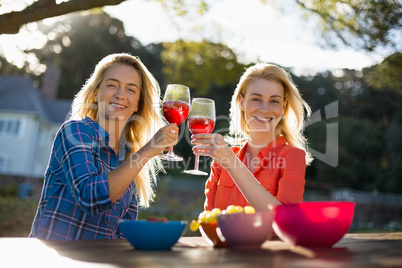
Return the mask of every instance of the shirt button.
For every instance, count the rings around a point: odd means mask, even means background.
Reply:
[[[103,225],[107,225],[108,222],[106,220],[102,222],[105,224]]]

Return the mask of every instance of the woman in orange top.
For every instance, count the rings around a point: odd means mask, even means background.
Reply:
[[[311,110],[309,106],[303,99],[288,73],[280,67],[270,64],[259,63],[247,69],[240,79],[232,98],[230,114],[230,135],[224,139],[220,134],[198,134],[192,136],[192,143],[197,145],[193,148],[194,154],[213,157],[211,173],[206,185],[205,211],[215,208],[225,209],[229,205],[252,206],[257,210],[268,210],[270,205],[302,202],[304,190],[306,165],[311,164],[312,158],[306,149],[306,140],[302,134],[305,113],[310,116]]]

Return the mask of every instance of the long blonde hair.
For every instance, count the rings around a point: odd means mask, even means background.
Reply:
[[[311,155],[307,150],[307,141],[302,133],[304,126],[305,111],[307,116],[311,116],[311,108],[302,97],[298,89],[294,83],[289,73],[276,65],[264,63],[257,63],[247,69],[241,77],[232,97],[230,112],[230,125],[228,141],[233,145],[238,145],[243,141],[249,137],[249,127],[246,121],[245,114],[241,109],[240,104],[240,96],[244,97],[250,84],[259,79],[273,80],[278,82],[284,87],[284,101],[287,101],[283,118],[276,128],[275,137],[284,136],[291,145],[306,151],[306,162],[308,166],[313,160]]]
[[[161,101],[159,84],[138,57],[125,53],[118,53],[108,55],[97,64],[93,73],[75,97],[72,104],[72,119],[83,119],[87,116],[96,121],[98,114],[98,106],[95,100],[95,94],[107,72],[114,64],[124,64],[135,68],[138,72],[141,78],[140,98],[138,105],[138,111],[128,119],[121,137],[130,147],[130,154],[135,153],[147,143],[160,127],[165,124],[162,119],[160,105]],[[139,173],[134,180],[139,198],[139,205],[145,207],[149,207],[149,203],[154,199],[154,192],[153,185],[156,185],[156,176],[159,171],[164,171],[161,161],[156,156],[148,161],[146,165]]]

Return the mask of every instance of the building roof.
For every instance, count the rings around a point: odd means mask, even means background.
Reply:
[[[26,112],[39,115],[43,119],[52,123],[61,123],[66,120],[71,107],[71,100],[45,100],[38,88],[34,86],[33,81],[29,77],[13,75],[7,76],[0,76],[0,110],[18,113]]]

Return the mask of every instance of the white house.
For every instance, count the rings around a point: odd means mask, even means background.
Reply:
[[[30,78],[22,76],[0,76],[0,174],[19,176],[34,178],[43,178],[44,173],[48,162],[53,139],[55,134],[61,125],[68,117],[71,104],[71,100],[57,100],[53,98],[46,98],[44,94],[35,86]]]

